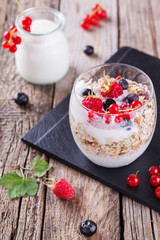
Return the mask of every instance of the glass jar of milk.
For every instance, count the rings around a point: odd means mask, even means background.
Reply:
[[[16,25],[18,30],[18,34],[22,39],[22,43],[18,47],[17,51],[15,55],[16,65],[19,73],[23,78],[29,82],[37,84],[50,84],[59,81],[67,72],[69,68],[69,54],[68,43],[62,31],[64,24],[65,20],[63,14],[58,11],[54,9],[39,7],[41,8],[34,8],[28,9],[23,12],[23,15],[19,15],[16,20]],[[28,16],[32,18],[31,31],[32,32],[28,32],[23,29],[21,23],[24,16]]]

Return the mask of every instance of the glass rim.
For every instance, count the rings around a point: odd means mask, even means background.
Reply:
[[[132,111],[128,112],[120,112],[116,114],[108,113],[109,112],[105,113],[107,112],[99,113],[98,111],[98,115],[101,116],[105,114],[109,115],[113,115],[115,116],[120,114],[123,115],[123,114],[125,115],[129,115],[133,113],[134,112],[136,112],[142,110],[148,103],[152,98],[153,96],[154,89],[153,84],[149,76],[144,72],[138,68],[128,64],[118,63],[110,63],[106,64],[100,64],[95,66],[91,68],[90,68],[79,75],[76,79],[74,83],[73,90],[74,94],[76,98],[77,103],[82,107],[88,111],[94,111],[95,113],[97,112],[88,108],[83,105],[82,104],[78,98],[76,92],[75,87],[78,81],[82,76],[90,71],[90,70],[95,69],[99,67],[111,66],[115,65],[114,66],[118,65],[120,66],[124,66],[135,69],[136,70],[137,70],[145,76],[146,76],[149,81],[150,85],[151,85],[151,89],[150,98],[140,107]]]
[[[51,34],[62,28],[65,22],[65,18],[63,14],[59,11],[58,10],[46,7],[32,7],[34,8],[29,8],[25,10],[22,12],[24,16],[29,16],[29,14],[35,11],[41,11],[48,12],[54,15],[58,16],[59,20],[60,18],[60,23],[58,24],[56,28],[55,28],[51,31],[44,33],[37,33],[39,34],[35,33],[27,32],[27,31],[23,29],[19,22],[21,20],[22,16],[21,14],[18,15],[15,21],[15,25],[16,25],[18,30],[23,33],[28,35],[37,37],[38,36],[43,36]]]

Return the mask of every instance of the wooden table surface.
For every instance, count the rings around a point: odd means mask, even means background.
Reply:
[[[85,14],[89,12],[96,0],[23,0],[21,3],[23,9],[29,8],[35,6],[45,6],[58,9],[63,12],[66,18],[65,33],[69,42],[70,50],[70,69],[66,77],[56,84],[49,86],[41,86],[29,84],[20,77],[16,70],[14,59],[14,55],[1,48],[0,61],[0,148],[1,155],[0,160],[0,175],[15,170],[14,165],[20,164],[26,167],[30,167],[32,159],[37,155],[43,156],[47,160],[54,165],[54,169],[49,172],[48,177],[64,178],[71,182],[75,189],[77,197],[70,201],[63,201],[55,197],[50,190],[45,187],[40,181],[38,193],[36,197],[25,197],[14,200],[8,200],[7,191],[0,187],[0,240],[37,240],[41,239],[48,240],[80,240],[87,239],[78,231],[81,220],[92,219],[98,224],[98,232],[90,239],[97,240],[116,240],[120,239],[131,240],[160,240],[160,214],[122,195],[108,187],[68,167],[53,159],[51,159],[21,142],[21,136],[25,133],[40,119],[51,109],[57,105],[71,91],[74,80],[83,71],[97,64],[102,63],[114,53],[122,46],[131,46],[155,56],[160,57],[160,13],[159,0],[106,0],[102,2],[103,7],[108,11],[108,20],[101,22],[100,26],[91,31],[86,32],[81,29],[79,25],[81,20]],[[3,33],[13,24],[18,13],[16,1],[12,0],[0,0],[0,41],[3,42]],[[22,108],[15,104],[13,97],[15,93],[21,91],[29,95],[30,102],[27,108]],[[86,44],[93,45],[95,49],[96,56],[92,57],[86,56],[82,50]]]

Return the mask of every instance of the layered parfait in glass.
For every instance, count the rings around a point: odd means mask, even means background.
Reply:
[[[71,130],[75,141],[79,148],[88,159],[98,165],[106,167],[119,167],[127,165],[136,160],[147,148],[152,138],[155,128],[157,113],[156,100],[153,85],[149,77],[142,71],[134,67],[123,64],[106,64],[97,66],[82,74],[75,81],[71,95],[70,101],[69,114]]]

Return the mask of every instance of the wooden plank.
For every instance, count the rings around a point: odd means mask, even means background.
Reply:
[[[52,102],[53,90],[55,88],[48,86],[35,86],[26,82],[17,74],[14,62],[14,56],[1,48],[0,62],[1,62],[0,68],[1,72],[0,97],[0,130],[1,142],[0,146],[1,150],[0,168],[0,174],[15,170],[16,169],[12,166],[20,164],[24,166],[31,166],[31,161],[38,152],[30,149],[20,141],[22,135],[38,121],[43,116],[50,110]],[[45,197],[45,188],[43,184],[40,184],[38,193],[35,198],[25,197],[22,199],[12,200],[8,200],[7,194],[5,189],[1,189],[0,202],[1,200],[0,211],[0,239],[4,240],[9,239],[15,239],[19,240],[24,239],[41,239],[41,228],[43,221],[43,209]],[[13,23],[18,13],[17,5],[13,0],[9,5],[7,1],[0,1],[0,8],[4,11],[3,15],[0,15],[1,19],[1,23],[0,34]],[[30,102],[27,108],[21,108],[13,102],[13,98],[14,94],[19,91],[23,91],[29,96]],[[45,5],[58,7],[58,0],[53,2],[49,0],[47,1],[23,1],[22,4],[23,9],[43,3]],[[6,22],[4,22],[5,18],[7,15]],[[40,99],[44,99],[41,102]]]
[[[52,239],[57,240],[63,239],[67,240],[74,239],[86,239],[80,234],[79,227],[82,220],[91,219],[98,223],[98,233],[91,239],[113,239],[117,240],[120,239],[120,224],[119,213],[120,209],[119,202],[119,197],[118,193],[86,176],[56,161],[50,160],[51,163],[54,163],[54,170],[49,173],[49,177],[64,178],[71,182],[75,189],[76,197],[70,201],[63,201],[56,198],[50,190],[47,190],[46,204],[43,239],[48,240]],[[103,1],[104,8],[106,9],[111,20],[107,22],[102,22],[100,27],[95,28],[93,31],[86,32],[80,28],[80,22],[85,14],[90,11],[91,7],[95,2],[94,0],[90,1],[83,1],[61,0],[60,10],[65,14],[66,20],[65,33],[69,41],[71,57],[70,70],[63,80],[56,84],[54,102],[54,106],[59,102],[70,92],[76,76],[87,69],[97,64],[103,63],[107,58],[117,50],[118,41],[117,40],[117,5],[116,1]],[[95,49],[96,57],[89,57],[84,54],[82,50],[84,45],[93,45]]]
[[[153,43],[156,53],[157,53],[156,56],[160,58],[160,33],[159,29],[160,25],[159,8],[159,1],[157,0],[153,1],[149,0],[149,5],[151,13],[151,18],[152,26],[151,24],[153,35]],[[160,214],[158,212],[151,210],[152,225],[153,231],[154,236],[156,240],[159,240],[160,236],[160,231],[159,227],[160,219]]]
[[[119,25],[120,31],[120,46],[130,46],[138,49],[152,55],[156,55],[157,51],[155,45],[155,39],[154,28],[152,16],[152,12],[150,6],[149,1],[143,0],[139,1],[137,0],[133,1],[127,0],[128,1],[119,0],[119,11],[120,27]],[[154,239],[155,235],[154,230],[152,224],[152,217],[150,211],[150,209],[126,197],[122,197],[122,209],[124,224],[124,234],[123,236],[125,240],[140,240],[138,239],[145,240],[149,240]],[[159,13],[158,0],[156,5],[155,1],[151,1],[155,8],[157,13],[157,17],[153,21],[156,22],[158,18],[159,20],[158,11]],[[157,225],[157,216],[155,216],[155,229],[157,233],[156,223]],[[158,236],[156,239],[159,240]]]

